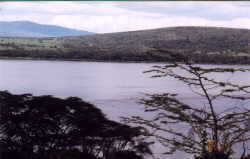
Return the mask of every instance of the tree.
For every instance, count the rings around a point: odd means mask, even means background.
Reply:
[[[236,83],[233,81],[220,79],[219,77],[233,74],[250,72],[250,69],[245,68],[221,67],[208,66],[193,64],[190,62],[173,63],[155,66],[150,70],[144,73],[153,73],[152,78],[158,78],[169,77],[177,80],[191,89],[189,93],[199,97],[196,103],[191,103],[182,99],[181,94],[182,90],[178,90],[180,94],[173,93],[149,94],[141,100],[141,104],[145,105],[145,112],[153,113],[153,117],[149,119],[139,116],[134,116],[130,118],[124,118],[127,123],[139,124],[148,128],[148,136],[155,137],[166,149],[165,154],[173,154],[179,151],[195,155],[197,159],[229,159],[236,151],[235,147],[242,145],[241,159],[250,152],[247,148],[247,143],[250,139],[250,107],[249,103],[250,97],[250,85],[246,84]],[[227,102],[236,103],[236,101],[240,101],[246,105],[235,106],[229,107]],[[188,61],[187,59],[183,58],[183,61]]]
[[[108,120],[102,112],[92,104],[83,101],[79,98],[75,97],[71,97],[64,99],[57,98],[52,96],[33,96],[30,94],[14,95],[7,92],[0,92],[0,108],[1,112],[0,117],[0,148],[2,151],[2,159],[48,159],[52,158],[63,159],[78,159],[82,158],[95,159],[113,159],[117,154],[130,155],[135,155],[139,159],[143,158],[144,152],[138,151],[137,147],[141,145],[139,139],[141,134],[141,130],[135,127],[131,127],[114,121]]]

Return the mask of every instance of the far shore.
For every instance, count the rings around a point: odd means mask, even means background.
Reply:
[[[102,60],[86,59],[64,59],[48,58],[41,58],[25,57],[1,57],[0,55],[0,60],[24,60],[41,61],[68,61],[85,62],[98,62],[115,63],[163,63],[161,64],[167,63],[171,63],[168,61],[169,62],[157,61],[130,61],[114,60]]]
[[[136,61],[131,61],[113,60],[103,60],[85,59],[65,59],[47,58],[42,58],[24,57],[6,57],[0,56],[0,60],[19,60],[36,61],[68,61],[85,62],[97,62],[114,63],[139,63],[156,64],[167,64],[172,63],[169,61]],[[195,64],[210,65],[236,65],[249,66],[250,64],[230,63],[232,64],[228,63],[197,63]]]

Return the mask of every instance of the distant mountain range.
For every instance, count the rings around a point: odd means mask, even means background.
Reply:
[[[10,22],[0,21],[0,36],[3,37],[56,37],[71,36],[75,36],[91,34],[90,32],[81,30],[71,29],[54,25],[50,25],[38,24],[33,22],[27,21],[14,21]]]
[[[53,38],[0,38],[0,58],[22,58],[42,59],[83,60],[118,61],[152,61],[150,62],[161,61],[165,62],[174,61],[182,61],[184,56],[197,63],[205,63],[250,64],[250,29],[238,29],[214,27],[171,27],[169,28],[164,28],[148,30],[99,34],[94,34],[82,36],[77,36]]]

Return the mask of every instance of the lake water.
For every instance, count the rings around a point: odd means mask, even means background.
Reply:
[[[149,74],[145,74],[142,72],[149,69],[155,64],[129,63],[115,63],[93,62],[81,62],[59,61],[32,61],[4,60],[0,60],[0,89],[9,91],[12,93],[31,93],[35,95],[44,95],[48,94],[60,97],[77,96],[85,100],[95,104],[99,107],[111,118],[117,118],[122,115],[130,114],[130,109],[132,113],[135,111],[131,109],[138,109],[131,104],[139,97],[141,97],[144,93],[161,92],[168,90],[176,90],[179,86],[165,79],[152,79]]]
[[[35,95],[52,95],[65,98],[65,97],[74,96],[80,97],[84,100],[94,104],[101,108],[108,118],[119,121],[119,116],[139,115],[143,115],[143,106],[137,104],[138,98],[143,97],[145,93],[150,93],[171,92],[176,93],[181,90],[182,98],[190,102],[195,102],[196,97],[192,96],[189,89],[180,83],[173,79],[167,78],[150,78],[150,74],[145,74],[142,72],[148,70],[155,64],[149,63],[116,63],[94,62],[58,61],[54,61],[6,60],[0,60],[0,90],[7,90],[12,93],[18,94],[23,93],[31,93]],[[250,83],[250,73],[246,74],[239,74],[232,78],[241,83]],[[231,66],[235,68],[240,66]],[[223,79],[226,77],[218,77]],[[250,66],[243,66],[249,68]]]

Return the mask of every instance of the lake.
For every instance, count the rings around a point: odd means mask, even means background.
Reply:
[[[7,90],[12,93],[18,94],[27,93],[31,93],[35,95],[53,95],[57,97],[63,97],[76,96],[81,98],[84,100],[94,104],[101,109],[106,114],[108,118],[119,121],[119,116],[140,115],[145,115],[143,112],[143,106],[137,103],[139,98],[143,97],[145,93],[152,93],[169,92],[176,93],[181,90],[183,100],[194,103],[197,101],[195,96],[191,95],[189,89],[185,86],[173,79],[167,78],[150,78],[150,74],[143,73],[143,71],[149,70],[152,66],[157,65],[152,63],[117,63],[95,62],[61,61],[43,61],[21,60],[0,60],[0,90]],[[244,73],[233,76],[217,77],[223,79],[234,79],[240,83],[249,83],[250,77],[250,73]],[[241,66],[244,67],[250,68],[250,66]],[[241,67],[239,66],[229,66],[232,67]],[[158,147],[154,149],[162,149]],[[173,158],[178,158],[178,155]]]
[[[17,60],[0,60],[0,89],[9,91],[12,93],[31,93],[35,95],[44,95],[48,94],[60,97],[64,97],[75,96],[80,97],[84,100],[95,104],[99,107],[111,118],[117,118],[122,115],[130,114],[130,109],[132,113],[135,111],[131,109],[138,109],[131,104],[139,97],[146,93],[161,92],[169,90],[175,90],[180,86],[176,84],[173,86],[174,81],[163,79],[152,79],[149,74],[145,74],[142,72],[148,70],[155,64],[133,63],[114,63],[94,62],[48,61],[35,61],[25,60],[21,61]]]

